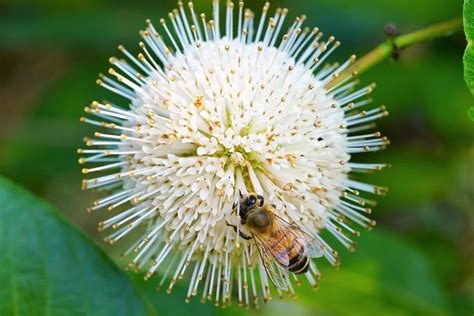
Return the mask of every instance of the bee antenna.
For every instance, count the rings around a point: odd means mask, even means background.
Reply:
[[[243,196],[241,191],[239,188],[239,195],[241,199]]]

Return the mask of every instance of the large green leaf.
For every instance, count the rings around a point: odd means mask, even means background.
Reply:
[[[0,178],[0,315],[147,315],[146,306],[137,294],[127,276],[123,274],[105,254],[86,237],[61,218],[56,211],[2,176]]]

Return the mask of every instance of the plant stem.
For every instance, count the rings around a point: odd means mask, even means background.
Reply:
[[[393,38],[389,38],[387,39],[365,55],[363,56],[339,74],[339,76],[330,82],[326,87],[329,88],[333,86],[345,78],[354,74],[354,73],[359,74],[372,67],[388,57],[392,56],[395,49],[402,49],[418,43],[430,40],[436,38],[450,35],[455,32],[462,29],[463,22],[461,18],[460,18],[440,23],[403,35]]]

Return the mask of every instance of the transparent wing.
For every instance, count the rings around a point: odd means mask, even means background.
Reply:
[[[302,230],[301,228],[294,224],[288,222],[274,213],[274,220],[278,222],[278,225],[282,231],[283,230],[290,232],[295,235],[294,238],[304,244],[308,257],[315,258],[322,257],[324,253],[325,246],[319,241],[315,238]]]
[[[280,265],[284,267],[288,267],[290,261],[287,245],[291,243],[295,236],[290,235],[288,229],[278,229],[272,233],[272,238],[265,238],[258,234],[254,236],[260,240],[258,240],[260,244]]]
[[[263,264],[268,275],[273,284],[281,290],[288,290],[287,281],[287,277],[288,271],[280,264],[267,246],[267,243],[257,235],[253,234],[254,239]]]

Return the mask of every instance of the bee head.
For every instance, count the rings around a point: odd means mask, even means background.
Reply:
[[[233,206],[235,210],[239,205],[239,216],[242,218],[246,218],[247,213],[251,210],[258,207],[262,207],[264,203],[264,199],[263,196],[255,194],[256,193],[250,193],[246,195],[244,195],[240,194],[240,200],[238,204],[236,203],[235,202]]]

